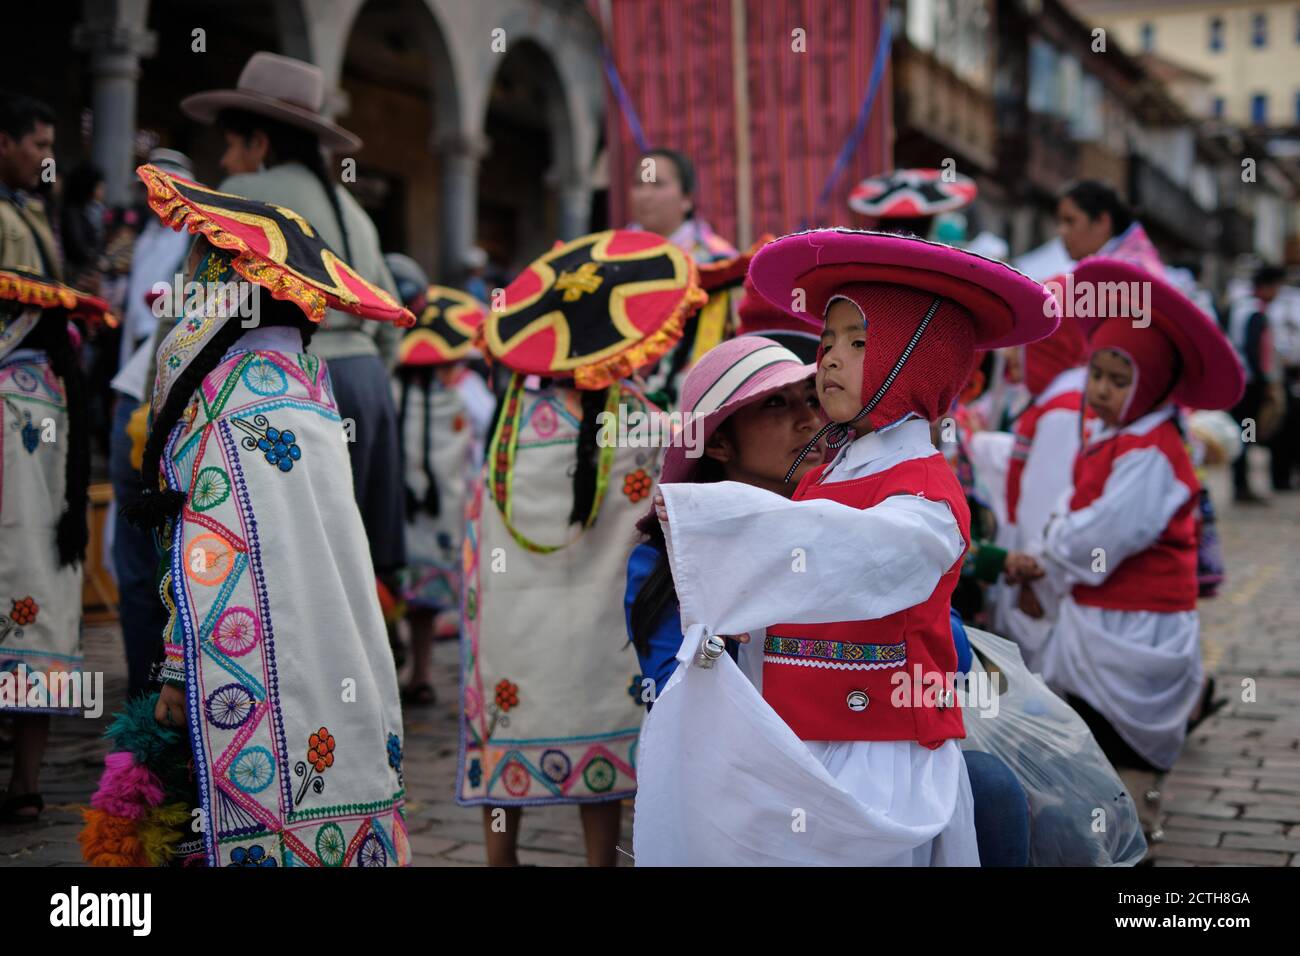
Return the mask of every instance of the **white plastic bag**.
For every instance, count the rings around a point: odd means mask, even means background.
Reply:
[[[1030,866],[1131,866],[1142,860],[1147,848],[1133,800],[1082,719],[1025,666],[1015,643],[969,626],[965,629],[974,653],[970,672],[1000,672],[998,706],[981,711],[969,706],[964,711],[966,735],[961,749],[991,753],[1009,765],[1029,796],[1031,824]]]

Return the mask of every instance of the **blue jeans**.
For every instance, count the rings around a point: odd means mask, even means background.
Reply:
[[[160,555],[151,532],[142,531],[129,524],[118,515],[115,522],[112,558],[119,594],[119,614],[127,660],[129,697],[149,692],[150,669],[157,658],[162,633],[167,621],[167,612],[158,594],[158,574]],[[110,477],[113,488],[115,509],[134,499],[143,489],[139,472],[130,465],[131,440],[126,433],[127,422],[138,403],[129,397],[117,392],[110,440]]]
[[[1030,828],[1028,799],[1025,791],[1013,772],[1002,760],[985,752],[963,751],[972,790],[976,834],[981,866],[1025,867],[1029,862]]]

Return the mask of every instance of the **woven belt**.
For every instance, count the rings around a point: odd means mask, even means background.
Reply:
[[[906,644],[902,642],[891,644],[879,644],[840,642],[815,639],[806,639],[768,635],[764,643],[764,654],[777,657],[809,659],[813,661],[824,661],[830,664],[843,664],[874,665],[878,667],[900,666],[906,662]]]

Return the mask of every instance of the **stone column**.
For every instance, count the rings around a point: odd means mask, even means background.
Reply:
[[[458,285],[464,277],[464,255],[475,245],[477,232],[477,182],[479,162],[488,152],[489,142],[481,133],[467,134],[458,131],[435,136],[434,148],[440,158],[440,274],[436,281],[448,285]]]
[[[566,241],[582,236],[590,231],[592,192],[589,184],[584,182],[560,184],[558,191],[558,226],[559,238]]]
[[[146,28],[149,0],[118,0],[114,4],[87,1],[83,21],[74,27],[73,40],[75,48],[90,54],[89,72],[92,78],[93,135],[92,150],[94,161],[104,171],[108,205],[124,205],[130,203],[134,181],[137,92],[141,57],[152,56],[156,49],[156,34]]]

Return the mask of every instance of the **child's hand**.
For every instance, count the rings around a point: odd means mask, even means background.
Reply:
[[[1016,584],[1035,580],[1044,576],[1045,570],[1034,558],[1027,554],[1020,552],[1009,552],[1006,557],[1004,568],[1004,575],[1009,584]]]
[[[1018,608],[1027,616],[1036,620],[1043,618],[1045,613],[1031,586],[1027,584],[1021,587],[1018,604]]]
[[[653,504],[656,515],[660,522],[667,523],[669,519],[666,508],[666,504],[661,491],[656,490],[653,497]]]
[[[185,696],[182,690],[166,683],[160,691],[159,699],[155,707],[155,721],[165,727],[184,727],[186,723]]]
[[[732,640],[742,644],[746,644],[750,642],[750,637],[748,633],[743,633],[735,635],[718,635],[725,640]]]

